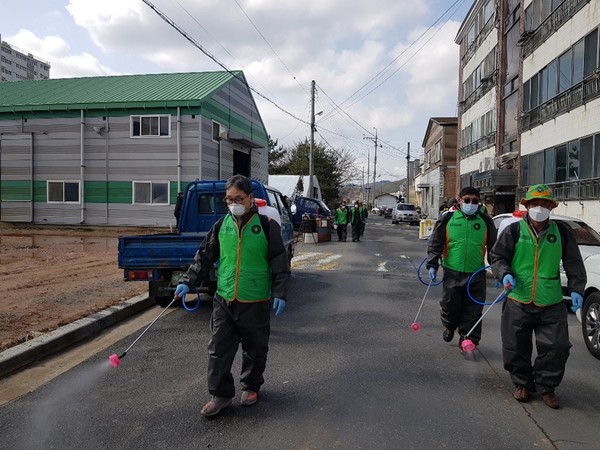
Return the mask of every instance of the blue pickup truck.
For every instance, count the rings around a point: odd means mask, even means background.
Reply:
[[[184,192],[184,200],[181,208],[178,233],[172,233],[126,236],[120,236],[118,242],[118,265],[124,272],[124,281],[143,281],[149,283],[149,294],[160,306],[165,306],[172,300],[176,285],[191,263],[202,241],[214,223],[229,211],[224,199],[226,180],[216,181],[196,181],[188,184]],[[283,241],[286,247],[290,261],[294,254],[295,242],[290,210],[281,192],[252,179],[254,197],[266,199],[268,205],[278,209],[282,220],[281,229]],[[214,283],[205,283],[201,292],[212,293],[215,288]]]

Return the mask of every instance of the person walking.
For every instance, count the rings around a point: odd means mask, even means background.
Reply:
[[[363,204],[361,200],[358,200],[361,215],[360,232],[360,236],[361,238],[364,234],[366,223],[368,216],[368,208]]]
[[[360,208],[359,200],[356,200],[353,206],[350,211],[350,218],[352,238],[352,242],[360,242],[360,235],[362,224],[362,212]]]
[[[267,216],[258,214],[258,208],[254,203],[251,180],[241,175],[236,175],[227,180],[225,200],[230,212],[215,223],[202,242],[189,269],[176,289],[175,295],[183,300],[188,292],[203,281],[218,262],[217,288],[214,297],[210,324],[211,336],[208,346],[209,355],[208,368],[208,390],[212,397],[201,410],[201,415],[208,417],[216,415],[232,404],[235,390],[231,368],[240,343],[242,347],[242,364],[240,380],[242,390],[240,402],[244,407],[256,403],[259,391],[264,382],[263,372],[266,366],[270,329],[270,301],[277,317],[285,310],[290,271],[289,261],[281,236],[279,224]]]
[[[176,199],[176,202],[174,210],[174,215],[176,219],[176,227],[179,231],[179,227],[180,215],[184,197],[183,192],[179,192]]]
[[[514,397],[518,402],[528,402],[532,392],[539,392],[548,407],[558,409],[561,403],[554,392],[562,380],[571,345],[568,333],[567,311],[563,304],[563,293],[560,277],[560,266],[561,262],[567,277],[567,295],[571,296],[573,312],[581,308],[587,279],[584,264],[576,241],[570,229],[562,224],[549,219],[550,211],[558,206],[551,189],[547,185],[539,184],[530,187],[521,202],[528,210],[523,218],[508,225],[500,235],[492,251],[492,270],[495,277],[505,285],[510,284],[512,289],[502,307],[501,326],[502,347],[504,368],[508,371],[515,386]],[[532,365],[533,335],[535,338],[537,355]]]
[[[472,275],[485,266],[484,257],[486,248],[489,254],[496,240],[496,229],[492,220],[489,216],[482,214],[479,208],[480,198],[479,191],[472,187],[465,187],[460,192],[458,203],[455,211],[448,210],[439,218],[429,239],[426,265],[431,281],[436,281],[440,260],[444,270],[442,298],[440,302],[441,312],[441,322],[444,327],[442,335],[444,341],[451,342],[457,329],[459,333],[459,348],[465,336],[474,326],[481,316],[483,307],[470,298],[467,291],[467,283]],[[484,270],[471,280],[470,291],[473,297],[483,302],[486,297],[486,276]],[[481,321],[473,330],[469,337],[475,345],[479,345],[482,332]]]
[[[339,207],[336,209],[334,218],[337,229],[338,239],[339,242],[346,242],[347,236],[347,225],[349,221],[349,213],[345,201],[341,201]]]

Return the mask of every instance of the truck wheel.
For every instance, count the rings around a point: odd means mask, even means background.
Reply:
[[[581,312],[582,323],[581,324],[583,337],[586,347],[593,356],[600,359],[600,292],[594,292],[585,299]]]

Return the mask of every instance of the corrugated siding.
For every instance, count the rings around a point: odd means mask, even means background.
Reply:
[[[98,111],[86,110],[83,129],[84,160],[84,223],[88,224],[165,226],[174,225],[173,209],[177,192],[177,136],[176,109],[162,106],[159,110],[138,108],[134,110],[117,109]],[[81,204],[47,204],[47,180],[79,181],[81,168],[80,111],[40,111],[21,114],[21,120],[5,120],[9,115],[0,113],[0,137],[0,187],[2,195],[0,210],[2,221],[31,221],[32,215],[34,223],[79,224],[81,220]],[[180,126],[181,190],[190,181],[197,179],[218,179],[218,143],[212,140],[212,119],[254,141],[261,134],[267,136],[247,86],[236,81],[236,86],[225,84],[200,104],[189,108],[183,106]],[[171,136],[158,138],[130,138],[130,114],[171,114]],[[132,205],[132,180],[149,181],[168,181],[170,186],[170,205]],[[266,149],[248,149],[241,147],[242,152],[251,154],[251,177],[267,182],[268,158]],[[221,144],[221,174],[225,179],[233,174],[234,148],[241,145],[224,140]],[[101,126],[110,131],[100,136],[93,128]],[[33,170],[33,204],[30,200],[32,187],[31,174]],[[32,135],[33,139],[33,169],[32,162]]]

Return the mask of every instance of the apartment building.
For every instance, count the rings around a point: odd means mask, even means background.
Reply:
[[[35,80],[49,79],[50,63],[37,58],[32,55],[2,40],[0,34],[0,81]]]
[[[543,182],[552,186],[559,203],[556,213],[581,218],[600,231],[600,89],[600,46],[599,42],[600,2],[587,0],[530,0],[523,2],[522,27],[522,98],[520,104],[521,168],[519,194],[530,185]]]
[[[519,148],[516,107],[519,87],[519,62],[517,42],[508,41],[515,29],[518,33],[519,16],[510,15],[504,12],[512,9],[512,0],[502,0],[499,5],[495,0],[477,0],[473,4],[459,30],[455,42],[460,45],[459,78],[457,174],[458,189],[467,186],[473,186],[479,189],[491,215],[514,210],[517,176],[516,162]]]
[[[459,30],[455,42],[460,45],[458,180],[460,186],[472,185],[480,189],[490,212],[495,214],[512,210],[530,185],[543,182],[552,186],[560,204],[555,213],[581,218],[600,230],[600,211],[596,206],[600,197],[600,45],[599,41],[600,2],[588,0],[477,0],[473,4]]]

